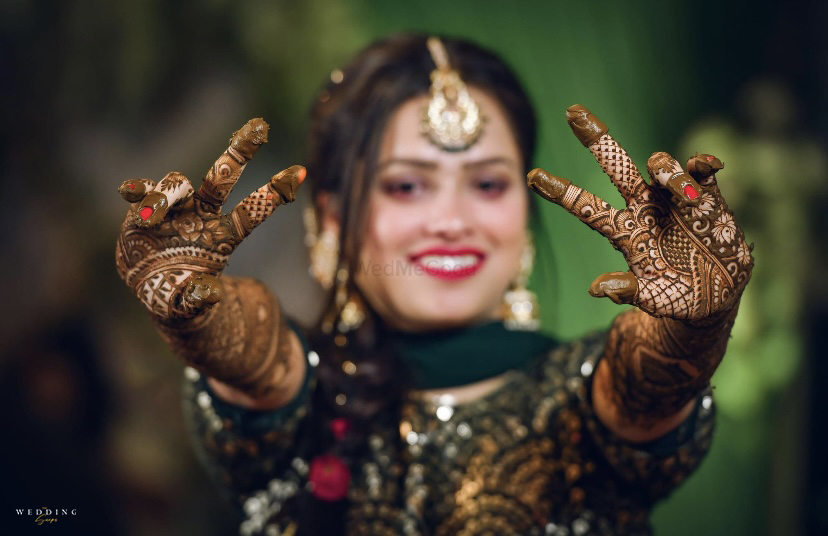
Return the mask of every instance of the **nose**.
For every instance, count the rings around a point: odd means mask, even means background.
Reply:
[[[447,240],[456,240],[469,234],[472,230],[470,209],[461,189],[452,187],[443,189],[435,199],[434,204],[428,216],[425,228],[428,234],[438,236]]]

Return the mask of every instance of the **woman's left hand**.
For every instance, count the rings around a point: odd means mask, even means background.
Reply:
[[[573,105],[567,111],[567,119],[576,136],[591,151],[626,201],[627,209],[617,210],[605,201],[562,178],[556,177],[541,169],[535,169],[528,174],[528,186],[546,199],[561,206],[608,239],[625,257],[631,272],[613,272],[601,275],[590,286],[589,293],[597,297],[608,297],[616,303],[631,304],[654,316],[693,321],[700,321],[733,308],[749,279],[753,265],[752,246],[748,246],[717,185],[715,174],[724,165],[712,155],[696,155],[688,160],[686,173],[668,153],[654,153],[647,161],[651,184],[646,183],[628,155],[608,133],[607,127],[583,106]]]

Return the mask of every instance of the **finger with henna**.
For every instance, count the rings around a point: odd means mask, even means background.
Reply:
[[[555,176],[540,168],[536,168],[529,172],[527,176],[528,180],[527,183],[530,189],[534,191],[549,201],[557,204],[561,204],[565,194],[573,185],[569,180]]]
[[[579,104],[575,104],[567,108],[566,115],[567,120],[574,134],[585,147],[589,147],[599,140],[601,136],[608,133],[608,127],[601,120],[596,117],[585,107]]]
[[[649,174],[654,183],[657,183],[674,195],[678,200],[694,205],[698,203],[699,197],[701,192],[701,188],[694,178],[685,172],[674,158],[665,152],[655,152],[648,160],[647,166]]]
[[[177,172],[171,172],[166,175],[155,187],[152,191],[146,194],[136,206],[135,211],[135,223],[141,227],[151,227],[161,223],[171,207],[192,197],[193,189],[188,179],[183,175]]]
[[[714,175],[720,170],[724,168],[724,163],[715,156],[708,154],[696,154],[687,161],[686,169],[691,176],[700,181]]]
[[[183,310],[194,316],[193,314],[220,301],[223,295],[223,287],[219,278],[208,274],[200,274],[192,276],[182,290],[181,299],[181,306]]]
[[[207,173],[196,195],[197,199],[203,204],[203,208],[217,214],[238,180],[244,168],[261,146],[268,141],[267,137],[269,126],[262,118],[255,118],[250,120],[240,129],[234,133],[230,140],[230,144],[226,151],[219,157]]]
[[[590,295],[594,297],[609,297],[615,304],[629,304],[633,303],[638,293],[638,281],[634,274],[630,272],[610,272],[597,277],[590,286],[589,291]]]
[[[527,174],[527,186],[546,199],[562,207],[592,228],[607,237],[610,228],[609,224],[619,212],[600,198],[591,193],[576,186],[566,179],[555,176],[540,168],[536,168]]]
[[[587,147],[625,200],[628,205],[644,193],[647,185],[629,155],[609,133],[606,125],[586,108],[580,105],[573,105],[567,109],[566,114],[567,120],[573,132],[583,145]]]
[[[273,213],[278,206],[295,201],[297,190],[306,177],[306,169],[298,165],[294,165],[273,176],[270,181],[237,204],[228,216],[235,234],[239,240],[244,238]]]
[[[147,179],[130,179],[121,184],[118,190],[122,197],[128,202],[133,203],[140,201],[145,195],[153,190],[156,184],[154,181]]]

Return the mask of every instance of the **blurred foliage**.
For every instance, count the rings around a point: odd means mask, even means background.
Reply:
[[[805,356],[804,301],[813,288],[819,240],[808,220],[828,194],[828,184],[823,180],[827,156],[813,138],[799,131],[797,101],[787,88],[776,80],[757,79],[740,90],[738,113],[732,118],[710,116],[693,125],[681,143],[684,153],[714,152],[727,166],[718,175],[721,190],[755,248],[756,269],[743,297],[726,358],[713,377],[719,414],[718,433],[714,449],[706,463],[682,492],[710,519],[717,519],[717,532],[728,527],[738,532],[799,533],[788,509],[797,507],[802,491],[790,476],[803,467],[801,458],[782,454],[796,452],[801,438],[780,433],[780,422],[797,418],[782,401],[782,395],[801,372]],[[680,502],[664,506],[658,519],[667,526],[671,519],[680,519]],[[767,505],[767,514],[750,518],[737,515],[750,505]],[[706,528],[695,519],[683,522],[681,531],[669,534],[693,534]],[[738,497],[739,503],[721,499]],[[772,465],[785,467],[773,472]]]
[[[724,118],[708,118],[693,127],[682,144],[686,152],[698,151],[703,147],[715,147],[716,153],[726,164],[721,188],[755,248],[756,267],[748,290],[744,296],[727,359],[719,369],[716,379],[722,387],[717,397],[720,409],[734,417],[747,417],[757,412],[766,396],[788,385],[801,365],[803,357],[803,306],[807,293],[812,291],[811,278],[817,251],[814,247],[821,239],[811,231],[809,215],[819,209],[818,204],[828,192],[828,185],[823,179],[826,167],[826,155],[813,139],[798,132],[796,103],[788,90],[777,82],[757,80],[742,90],[740,115],[744,120],[741,127]]]

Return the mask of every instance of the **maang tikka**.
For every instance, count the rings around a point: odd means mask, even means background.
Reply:
[[[458,72],[450,66],[447,52],[441,40],[436,37],[428,37],[427,46],[436,67],[431,73],[430,99],[423,109],[421,124],[421,131],[431,142],[447,151],[463,151],[476,142],[482,132],[484,117],[478,105],[469,93]]]

